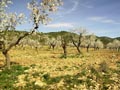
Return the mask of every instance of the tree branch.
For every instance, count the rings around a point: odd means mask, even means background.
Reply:
[[[8,52],[12,47],[18,44],[19,44],[20,41],[27,36],[32,34],[36,31],[35,30],[31,30],[33,31],[29,33],[30,32],[27,32],[21,36],[14,42],[9,45],[7,49],[6,48],[4,52]]]

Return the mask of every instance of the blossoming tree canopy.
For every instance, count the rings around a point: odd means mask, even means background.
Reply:
[[[6,8],[10,2],[11,3],[12,3],[11,0],[0,0],[0,29],[1,33],[0,34],[0,39],[2,35],[2,40],[0,40],[1,41],[0,44],[0,48],[2,52],[6,59],[6,64],[5,64],[9,70],[10,68],[10,59],[8,51],[14,46],[18,45],[21,40],[27,36],[33,34],[39,27],[40,22],[42,24],[46,24],[50,21],[52,20],[47,16],[51,13],[49,12],[53,12],[57,11],[58,6],[62,5],[62,1],[60,0],[39,0],[42,2],[38,3],[38,0],[33,0],[27,5],[28,9],[30,9],[32,13],[31,14],[31,19],[33,23],[33,28],[31,32],[27,32],[23,34],[18,36],[14,41],[14,39],[10,40],[11,35],[12,37],[12,33],[9,34],[7,31],[10,30],[15,30],[16,26],[24,22],[25,18],[24,20],[25,15],[22,13],[18,14],[14,13],[10,13],[6,12]],[[6,43],[7,45],[6,41],[8,42],[9,39],[10,41],[10,44],[9,42],[7,46]]]
[[[8,13],[10,14],[6,14],[5,17],[6,18],[3,18],[2,22],[1,20],[1,25],[0,26],[2,30],[14,30],[16,26],[23,23],[24,21],[24,17],[26,16],[22,13],[18,14],[14,13]]]
[[[40,24],[46,24],[50,21],[52,20],[48,17],[48,16],[50,12],[54,12],[57,11],[58,6],[62,5],[63,4],[61,0],[42,0],[39,4],[36,0],[32,0],[29,4],[28,2],[27,8],[32,11],[32,13],[31,18],[35,25],[36,24],[38,27],[38,24],[42,23]],[[37,26],[36,28],[38,28]]]

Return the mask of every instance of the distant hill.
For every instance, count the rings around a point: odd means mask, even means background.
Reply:
[[[118,37],[114,39],[120,40],[120,37]]]
[[[61,36],[66,34],[74,34],[74,35],[77,35],[78,34],[72,33],[67,31],[59,31],[59,32],[48,32],[48,33],[39,33],[38,31],[37,35],[34,35],[34,38],[37,39],[39,35],[40,36],[40,35],[48,35],[51,38],[51,37],[55,37],[56,38],[57,36]],[[111,37],[103,36],[103,37],[95,36],[99,39],[104,43],[104,45],[108,44],[109,42],[112,42],[114,39],[117,39],[120,40],[120,37],[112,38]],[[15,32],[12,31],[9,31],[9,34],[14,33],[15,36],[17,34],[19,36],[20,34],[25,33],[26,31],[15,31]],[[32,38],[31,36],[30,37]],[[16,34],[15,34],[16,33]],[[18,33],[18,34],[17,33]]]
[[[108,44],[108,43],[113,41],[115,39],[108,37],[104,37],[106,36],[102,37],[98,37],[98,39],[100,39],[104,44],[104,45]]]
[[[52,32],[44,33],[44,34],[49,36],[50,37],[55,37],[56,39],[57,36],[61,36],[66,34],[70,34],[70,32],[64,31],[61,31],[57,32]]]
[[[120,37],[112,38],[104,36],[105,37],[98,37],[105,45],[109,43],[110,42],[111,42],[115,39],[120,40]]]
[[[68,35],[73,34],[71,35],[76,35],[78,34],[66,31],[61,31],[57,32],[49,32],[44,34],[52,37],[55,37],[64,35]]]
[[[110,42],[111,42],[115,39],[116,39],[120,40],[120,37],[113,38],[105,36],[99,37],[100,36],[96,36],[97,38],[101,40],[104,44],[105,45],[109,43]],[[59,32],[49,32],[44,34],[51,36],[49,37],[55,37],[65,34],[72,34],[69,32],[65,31],[61,31]],[[75,33],[71,33],[74,34],[75,34]],[[78,34],[76,34],[76,35],[77,35]]]

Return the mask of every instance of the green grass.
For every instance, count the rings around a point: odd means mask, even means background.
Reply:
[[[24,67],[20,65],[12,65],[10,70],[6,69],[4,69],[4,70],[0,72],[0,90],[19,90],[17,89],[22,90],[46,90],[52,86],[58,90],[62,90],[63,89],[68,90],[72,90],[72,88],[76,88],[76,90],[78,90],[76,86],[85,85],[87,90],[89,90],[91,86],[94,88],[95,88],[95,83],[99,83],[101,87],[102,90],[106,90],[108,89],[110,85],[112,85],[115,81],[110,79],[114,73],[115,73],[117,72],[108,68],[109,70],[109,72],[104,72],[104,74],[102,74],[102,72],[96,71],[98,70],[93,67],[92,66],[86,69],[87,68],[85,68],[80,71],[75,75],[67,75],[55,77],[51,77],[49,73],[41,72],[35,72],[32,74],[31,74],[34,78],[41,77],[43,81],[42,82],[46,83],[46,85],[42,87],[34,84],[36,83],[34,82],[30,82],[27,78],[26,76],[25,82],[26,80],[27,82],[27,83],[25,87],[16,87],[12,86],[17,82],[14,81],[17,81],[17,76],[24,74],[28,74],[27,75],[30,73],[25,73],[24,71],[30,68],[26,67]],[[57,88],[57,84],[61,82],[63,79],[63,84],[65,85],[58,87]],[[31,65],[30,67],[34,68],[32,69],[36,68],[36,65]],[[98,79],[94,79],[95,76]],[[69,68],[67,67],[62,67],[65,68]],[[95,82],[92,81],[94,80]],[[84,77],[86,78],[83,78]]]
[[[13,84],[14,84],[17,79],[17,76],[22,74],[25,72],[23,71],[29,68],[27,67],[23,67],[19,65],[15,65],[11,66],[11,69],[9,70],[5,68],[5,69],[0,72],[0,90],[14,90]]]

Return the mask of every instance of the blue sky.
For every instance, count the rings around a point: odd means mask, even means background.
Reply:
[[[43,25],[40,25],[39,30],[41,32],[52,32],[56,31],[67,30],[67,31],[71,29],[79,27],[83,27],[86,28],[89,33],[93,33],[99,36],[119,37],[120,37],[120,9],[120,0],[63,0],[64,4],[64,5],[59,8],[59,11],[51,15],[50,15],[52,19],[52,23],[51,21],[47,26]],[[27,2],[31,1],[29,0],[11,0],[13,1],[13,5],[10,5],[9,9],[7,10],[10,12],[23,13],[27,16],[26,17],[30,18],[30,11],[26,8],[27,6]],[[17,25],[17,30],[29,30],[32,28],[32,24],[28,23],[25,23],[25,24],[18,26]]]

